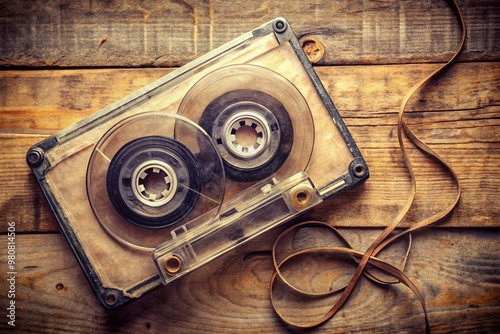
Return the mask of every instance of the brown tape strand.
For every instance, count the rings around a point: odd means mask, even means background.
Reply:
[[[389,284],[400,282],[410,288],[420,302],[424,312],[426,332],[430,332],[430,328],[424,299],[417,288],[403,272],[411,243],[411,234],[409,247],[400,269],[376,257],[384,248],[395,240],[418,229],[439,221],[445,217],[454,209],[458,202],[461,194],[461,186],[458,176],[449,163],[419,138],[411,129],[404,120],[404,116],[408,102],[415,92],[421,88],[427,81],[450,66],[462,50],[466,37],[466,26],[461,12],[455,0],[449,0],[450,5],[458,17],[462,31],[462,37],[458,49],[448,62],[421,80],[410,89],[403,99],[398,114],[398,141],[405,163],[410,175],[411,185],[411,190],[406,203],[397,216],[385,229],[364,253],[353,250],[345,238],[333,227],[328,224],[320,222],[307,222],[290,227],[279,236],[273,245],[272,254],[275,272],[272,276],[270,290],[271,302],[278,316],[287,324],[301,328],[308,328],[317,326],[325,322],[335,315],[352,293],[359,279],[363,275],[378,283]],[[408,153],[403,140],[403,131],[409,140],[421,150],[431,156],[448,171],[456,186],[456,195],[453,201],[443,210],[414,224],[396,235],[389,237],[394,230],[405,217],[413,203],[417,191],[415,175]],[[299,289],[286,280],[281,271],[282,265],[302,255],[314,254],[319,252],[334,254],[346,254],[352,256],[357,263],[357,267],[348,284],[344,287],[323,293],[315,293]],[[315,321],[308,323],[300,323],[286,318],[280,313],[276,304],[273,289],[278,277],[287,287],[300,294],[310,297],[320,297],[342,293],[328,312]],[[317,247],[304,249],[294,252],[278,262],[276,253],[278,245],[287,234],[306,226],[320,226],[329,228],[342,242],[346,247]],[[382,280],[366,270],[367,263],[395,278],[395,282]]]

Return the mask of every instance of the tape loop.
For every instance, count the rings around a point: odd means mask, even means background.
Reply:
[[[271,279],[270,289],[271,303],[277,314],[285,323],[300,328],[310,328],[322,324],[335,315],[349,297],[362,275],[380,284],[392,284],[400,282],[409,287],[421,304],[424,314],[426,332],[430,332],[430,328],[424,298],[418,289],[403,272],[411,246],[411,232],[439,221],[449,215],[459,202],[461,191],[461,185],[457,174],[448,162],[424,142],[413,132],[404,119],[407,105],[414,93],[418,90],[429,80],[449,67],[463,49],[466,37],[466,26],[461,12],[456,1],[452,0],[450,4],[459,19],[462,32],[462,37],[458,48],[449,61],[421,80],[411,88],[402,100],[398,115],[398,141],[405,163],[410,175],[411,190],[406,203],[396,217],[384,230],[364,253],[354,250],[338,230],[326,223],[320,222],[305,222],[291,227],[284,231],[277,239],[272,249],[272,255],[274,267],[274,272]],[[443,210],[426,218],[397,234],[390,235],[405,217],[413,203],[417,191],[414,171],[407,150],[403,141],[403,132],[409,140],[422,151],[428,154],[447,170],[456,185],[456,196]],[[335,255],[348,254],[357,262],[357,267],[348,284],[340,288],[322,293],[306,291],[291,284],[282,273],[281,268],[290,261],[304,255],[312,255],[319,252]],[[340,296],[329,310],[315,321],[307,323],[301,323],[287,318],[278,310],[274,290],[275,284],[278,280],[282,281],[286,286],[297,293],[311,298],[328,296],[341,292]],[[280,261],[277,260],[277,247],[286,235],[304,226],[317,226],[326,227],[340,239],[345,246],[323,246],[303,249],[294,252]],[[376,257],[385,247],[404,235],[409,235],[409,245],[400,269]],[[365,268],[369,264],[393,277],[396,281],[389,281],[379,278]]]

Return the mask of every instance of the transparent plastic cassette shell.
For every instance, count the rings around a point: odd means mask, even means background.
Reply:
[[[27,163],[32,169],[56,217],[62,231],[92,287],[103,306],[110,309],[116,308],[184,275],[229,251],[235,247],[317,205],[326,199],[367,179],[369,170],[346,126],[315,72],[286,20],[278,18],[241,36],[35,145],[27,152]],[[180,119],[188,132],[157,127],[154,121],[145,126],[134,126],[133,120],[148,120],[152,115],[161,119]],[[145,221],[126,216],[142,211],[115,200],[108,205],[106,196],[126,197],[133,193],[139,201],[137,207],[149,206]],[[235,133],[240,128],[253,127],[258,136],[253,150],[235,140]],[[145,178],[155,174],[161,175],[165,180],[161,194],[150,194],[144,185]],[[187,211],[183,211],[185,196],[175,197],[173,190],[183,188],[191,194]],[[106,138],[123,124],[132,126],[124,131],[107,144]],[[158,213],[157,209],[172,198],[176,207]],[[178,162],[185,171],[180,177],[172,178]],[[122,156],[135,167],[120,169]],[[245,180],[245,166],[251,166],[251,178]],[[224,106],[225,118],[217,114],[219,104]],[[164,145],[158,157],[150,152]],[[196,165],[198,173],[190,171],[189,165]],[[217,96],[217,91],[224,91],[224,96]],[[187,185],[187,180],[201,180]],[[133,180],[124,186],[120,181]],[[232,112],[241,107],[245,112]],[[151,156],[143,161],[138,158]]]
[[[162,282],[166,284],[190,272],[234,248],[248,239],[253,238],[310,208],[320,203],[322,199],[305,173],[300,173],[280,182],[274,178],[269,179],[255,185],[223,204],[218,216],[214,218],[208,218],[201,216],[195,220],[172,231],[173,239],[159,246],[152,255],[154,259],[162,278]],[[213,216],[211,212],[207,216]]]

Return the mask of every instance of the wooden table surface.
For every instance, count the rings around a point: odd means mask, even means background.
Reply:
[[[451,57],[460,39],[459,23],[445,1],[432,0],[414,1],[274,1],[171,0],[162,2],[121,0],[93,1],[1,1],[0,6],[0,229],[0,330],[10,329],[7,306],[15,299],[15,329],[25,332],[137,333],[250,332],[300,332],[282,323],[271,308],[268,285],[272,270],[270,247],[281,229],[277,229],[221,257],[209,265],[118,310],[106,311],[100,306],[61,233],[53,215],[25,161],[27,148],[210,50],[280,15],[288,19],[298,36],[312,34],[325,46],[325,57],[315,68],[370,166],[371,178],[364,184],[322,204],[301,219],[321,219],[341,228],[355,248],[363,251],[402,208],[410,190],[409,179],[397,144],[396,127],[398,106],[409,88]],[[454,166],[463,184],[463,195],[457,208],[443,222],[415,233],[406,271],[425,297],[432,332],[500,332],[500,221],[499,217],[500,147],[500,4],[494,0],[459,0],[468,28],[465,50],[451,69],[425,86],[409,103],[408,124]],[[402,285],[380,286],[362,278],[350,299],[333,319],[310,332],[423,332],[423,314],[417,299]],[[411,154],[417,172],[418,192],[415,204],[403,226],[436,212],[452,200],[454,189],[447,174],[431,160],[412,147]],[[7,232],[10,221],[15,223],[16,270],[15,297],[8,297]],[[292,304],[281,306],[292,314],[321,315],[326,303],[312,301],[295,310]],[[402,254],[396,244],[384,256],[397,264]],[[316,259],[317,265],[328,265]]]

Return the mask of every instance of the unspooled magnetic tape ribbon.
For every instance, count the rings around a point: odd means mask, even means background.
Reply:
[[[450,0],[449,2],[460,22],[462,33],[460,45],[449,61],[414,85],[403,98],[398,115],[398,140],[405,164],[409,172],[411,183],[411,190],[406,203],[397,216],[384,230],[364,253],[353,249],[339,231],[329,224],[322,222],[311,221],[295,225],[282,232],[275,242],[272,249],[272,257],[275,270],[271,278],[270,293],[272,305],[277,314],[285,323],[300,328],[308,328],[320,325],[327,321],[337,313],[349,297],[362,275],[375,282],[382,284],[392,284],[400,282],[409,287],[421,304],[424,314],[426,332],[431,332],[424,298],[417,288],[403,272],[411,245],[411,232],[439,221],[445,217],[454,209],[458,202],[461,194],[461,185],[457,174],[448,162],[419,138],[406,123],[404,116],[408,102],[415,92],[421,88],[428,80],[447,69],[463,49],[466,37],[466,26],[461,12],[455,0]],[[441,211],[418,222],[401,232],[391,236],[391,234],[405,217],[413,203],[417,191],[414,170],[403,140],[403,131],[411,142],[421,150],[433,158],[448,171],[456,186],[456,195],[453,201]],[[349,255],[356,261],[357,266],[347,285],[324,293],[317,293],[304,290],[295,286],[287,280],[282,272],[282,267],[287,263],[301,256],[318,254]],[[278,279],[296,293],[306,297],[325,297],[340,293],[340,296],[327,312],[316,320],[308,323],[297,322],[284,316],[280,311],[277,305],[274,289]],[[298,250],[278,261],[277,256],[278,245],[289,234],[301,228],[315,226],[327,228],[344,243],[344,247],[336,246],[315,247]],[[401,266],[398,268],[376,257],[385,247],[404,235],[409,235],[408,249]],[[368,264],[381,270],[396,280],[388,281],[377,277],[366,269]]]

